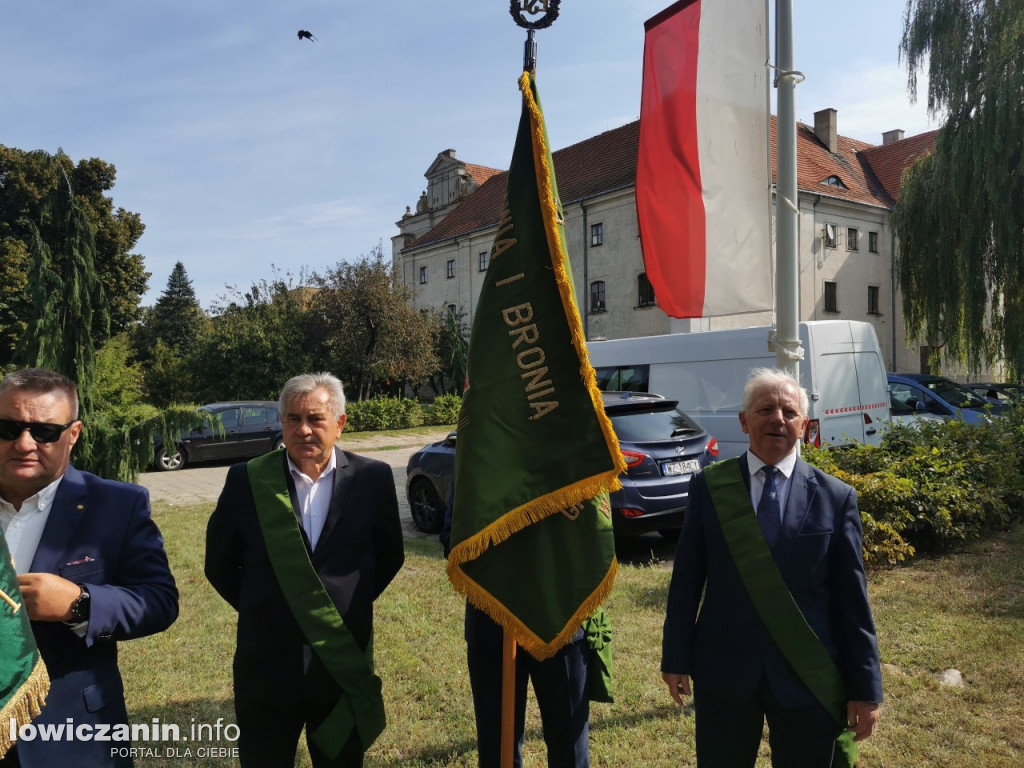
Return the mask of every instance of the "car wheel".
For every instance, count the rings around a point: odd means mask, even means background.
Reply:
[[[172,471],[179,470],[185,467],[187,463],[187,457],[184,451],[175,446],[165,446],[160,447],[156,454],[156,465],[159,470],[164,471]]]
[[[440,531],[443,525],[445,511],[438,493],[430,482],[424,478],[418,478],[411,485],[409,491],[409,500],[413,522],[419,530],[428,533],[436,533]]]
[[[679,539],[681,532],[681,528],[672,528],[670,529],[659,529],[658,532],[661,536],[668,541],[675,541]]]
[[[283,439],[278,439],[274,445],[274,450],[282,450],[286,447],[285,446]]]

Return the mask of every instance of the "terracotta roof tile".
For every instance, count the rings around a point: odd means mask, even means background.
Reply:
[[[934,149],[938,131],[935,130],[907,138],[891,144],[871,147],[863,152],[864,159],[891,201],[898,199],[898,194],[903,172],[921,155]]]
[[[502,173],[502,170],[474,164],[466,163],[465,167],[468,174],[478,185],[481,185],[491,177],[498,173]]]
[[[837,138],[838,152],[834,155],[818,140],[810,126],[797,124],[798,189],[874,206],[891,207],[903,168],[934,143],[934,132],[880,147],[842,136]],[[563,204],[635,184],[639,131],[639,120],[553,152],[556,179]],[[440,223],[404,248],[408,251],[496,224],[500,216],[508,172],[466,164],[475,179],[481,171],[486,177],[479,189],[463,201]],[[771,117],[772,166],[773,182],[776,174],[776,117]],[[843,186],[833,186],[826,182],[832,176],[838,177]]]
[[[797,131],[797,167],[798,189],[869,205],[888,207],[889,201],[885,198],[883,190],[869,176],[859,157],[860,153],[873,145],[842,136],[837,137],[837,154],[832,154],[816,136],[812,128],[799,122],[796,127]],[[777,181],[777,119],[771,116],[772,170],[773,182]],[[830,177],[837,177],[843,186],[828,184]]]

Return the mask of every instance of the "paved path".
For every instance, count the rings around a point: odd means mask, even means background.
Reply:
[[[403,527],[407,537],[433,537],[435,534],[424,534],[413,525],[405,490],[405,471],[408,460],[412,453],[429,443],[443,439],[449,432],[448,427],[434,430],[418,431],[414,434],[368,434],[356,433],[341,436],[340,446],[346,450],[386,462],[392,467]],[[222,462],[214,464],[208,463],[172,472],[150,472],[140,474],[138,482],[147,488],[153,501],[161,501],[173,506],[208,503],[212,506],[220,495],[228,468],[234,462]]]

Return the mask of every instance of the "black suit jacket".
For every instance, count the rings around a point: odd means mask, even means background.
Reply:
[[[721,696],[748,698],[765,675],[777,699],[786,707],[814,706],[816,700],[797,678],[759,619],[730,554],[703,475],[696,476],[691,483],[689,504],[676,552],[664,626],[662,672],[689,674],[697,684]],[[848,700],[881,701],[881,679],[875,627],[868,601],[862,550],[862,528],[854,489],[797,458],[781,532],[772,553],[792,595],[810,625],[836,661],[845,679]],[[745,454],[740,460],[744,479],[750,487]]]
[[[326,702],[339,693],[321,664],[309,648],[276,580],[261,532],[245,463],[229,469],[225,485],[208,525],[205,570],[207,578],[221,596],[238,611],[235,681],[236,698],[240,695],[260,696],[271,690],[279,698],[285,689],[292,688],[295,696],[310,695],[310,684]],[[373,603],[399,571],[404,559],[403,541],[393,474],[388,464],[335,449],[337,462],[328,514],[311,561],[327,592],[360,647],[366,648],[373,633]],[[285,451],[280,451],[282,471],[291,492],[295,511],[295,488],[288,471]],[[302,533],[308,551],[310,544]]]

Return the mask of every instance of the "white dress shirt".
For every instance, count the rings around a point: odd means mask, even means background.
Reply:
[[[778,496],[781,517],[784,521],[786,506],[788,501],[797,455],[795,450],[775,465],[780,474],[776,477],[776,489]],[[750,475],[750,495],[753,509],[756,512],[763,490],[765,479],[762,469],[766,464],[748,449],[746,453],[748,468]]]
[[[327,516],[332,498],[333,476],[336,470],[336,454],[332,451],[327,465],[316,480],[301,472],[289,457],[287,458],[290,472],[295,484],[301,522],[310,542],[311,549],[315,550]]]
[[[50,512],[57,489],[63,477],[63,475],[24,501],[19,510],[15,510],[11,503],[0,497],[0,523],[9,549],[14,560],[16,573],[21,574],[30,572],[31,566]]]

